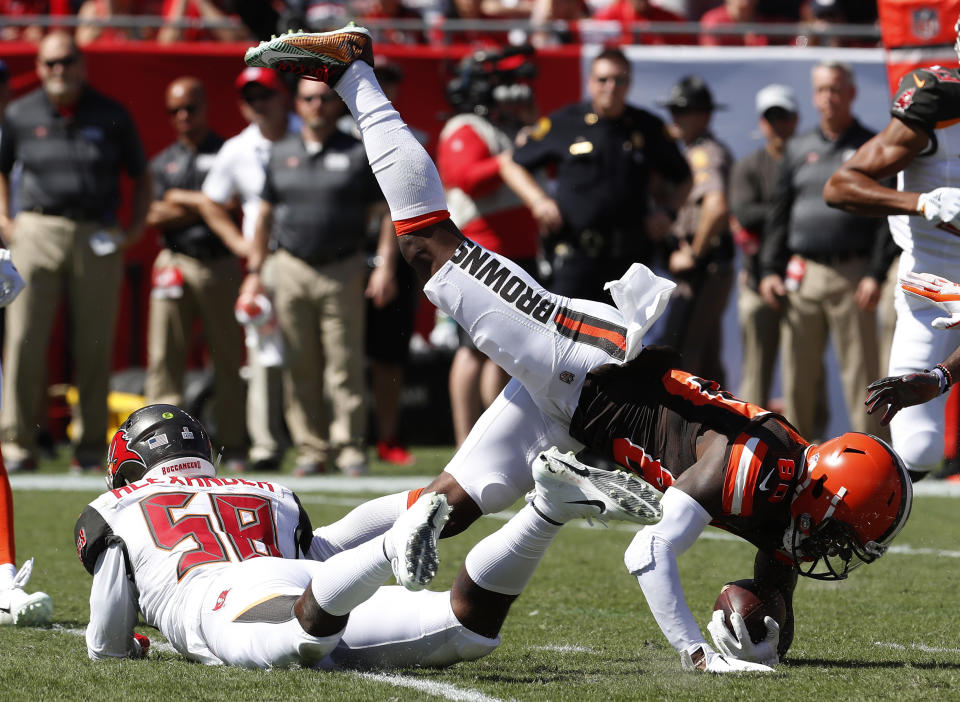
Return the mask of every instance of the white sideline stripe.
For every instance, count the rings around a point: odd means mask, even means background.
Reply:
[[[449,700],[454,700],[468,702],[504,702],[499,698],[488,696],[477,690],[459,688],[451,684],[425,680],[414,677],[376,673],[359,673],[357,676],[370,680],[413,689]]]
[[[952,648],[934,647],[921,644],[911,644],[907,645],[891,642],[882,642],[878,641],[873,644],[879,647],[889,648],[897,650],[902,650],[913,649],[928,653],[951,653],[960,654],[960,648]]]
[[[449,700],[469,702],[505,702],[497,698],[486,695],[476,690],[459,688],[451,684],[424,680],[419,678],[405,676],[370,673],[354,673],[359,677],[400,687],[410,688]],[[161,651],[180,655],[170,643],[151,640],[150,651]],[[54,624],[52,630],[58,633],[63,633],[77,636],[81,638],[85,637],[85,630],[68,628]]]
[[[352,477],[336,475],[299,478],[285,474],[265,473],[267,474],[245,474],[224,476],[253,481],[262,480],[277,483],[298,493],[334,492],[341,493],[377,493],[388,494],[422,487],[430,483],[437,476],[372,476]],[[94,491],[100,494],[106,490],[102,475],[75,475],[70,473],[56,474],[22,474],[16,473],[9,476],[12,489],[51,491]]]
[[[316,494],[325,492],[342,493],[375,493],[388,494],[424,486],[434,478],[426,476],[369,477],[321,476],[306,478],[280,476],[279,483],[305,496],[300,500],[305,503],[352,507],[364,503],[366,498],[335,497]],[[78,476],[69,474],[15,475],[9,476],[13,489],[47,491],[66,491],[103,490],[102,476]],[[941,481],[924,481],[914,486],[914,495],[944,497],[960,497],[960,483]],[[902,555],[936,556],[950,558],[960,558],[960,551],[918,547],[913,547],[908,544],[895,544],[890,547],[888,553]],[[717,529],[711,529],[703,532],[701,537],[709,540],[741,542],[740,538]],[[609,528],[634,534],[640,527],[628,524],[614,523]],[[503,511],[485,516],[505,522],[515,515],[516,511]],[[585,529],[593,528],[584,519],[569,523],[569,527]],[[258,479],[276,480],[278,476],[262,473]],[[244,479],[257,480],[258,476],[245,475]]]

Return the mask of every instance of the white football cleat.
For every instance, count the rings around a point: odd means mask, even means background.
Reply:
[[[572,452],[562,453],[555,446],[537,456],[532,469],[536,488],[526,497],[537,511],[551,521],[561,524],[579,517],[590,519],[627,521],[642,524],[656,524],[662,516],[658,492],[647,483],[627,472],[596,469],[580,462]]]
[[[332,87],[337,83],[352,62],[360,60],[374,67],[373,44],[369,30],[351,23],[335,31],[310,33],[302,32],[289,32],[262,42],[246,51],[244,59],[248,66],[270,68],[293,73],[325,82]]]
[[[385,551],[390,561],[397,582],[410,590],[420,590],[430,583],[436,574],[439,564],[437,544],[441,530],[448,520],[451,510],[445,495],[433,492],[422,495],[395,523],[385,535]]]
[[[51,598],[44,592],[27,593],[22,589],[27,583],[32,572],[33,562],[32,558],[23,564],[14,579],[12,588],[5,590],[0,590],[0,625],[33,626],[43,626],[50,622],[53,611],[53,604]]]

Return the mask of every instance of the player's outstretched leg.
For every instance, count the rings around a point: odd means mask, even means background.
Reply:
[[[617,470],[600,470],[581,463],[572,452],[562,453],[554,447],[539,455],[533,466],[535,488],[527,498],[539,514],[547,519],[561,524],[578,517],[590,519],[627,521],[642,524],[655,524],[662,516],[658,493],[650,485],[629,473]]]

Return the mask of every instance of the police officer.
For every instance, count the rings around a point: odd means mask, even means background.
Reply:
[[[10,469],[35,467],[36,427],[42,411],[46,350],[62,292],[66,292],[71,317],[72,345],[78,389],[81,431],[75,439],[73,466],[78,469],[99,469],[106,452],[107,399],[119,286],[123,272],[123,249],[141,237],[151,197],[151,180],[142,144],[130,115],[124,107],[89,87],[85,79],[83,57],[70,35],[54,31],[39,44],[36,67],[43,86],[8,106],[0,146],[0,227],[10,245],[11,254],[28,287],[7,310],[2,425],[5,455]],[[125,170],[135,184],[128,227],[119,228],[115,214],[120,202],[119,175]],[[13,224],[9,218],[9,182],[15,162],[22,164],[18,213]]]
[[[708,87],[699,76],[686,76],[674,85],[668,98],[659,102],[670,110],[672,121],[671,130],[677,137],[693,173],[693,188],[679,212],[666,246],[670,251],[668,269],[678,284],[672,296],[662,342],[681,350],[685,369],[703,377],[716,378],[725,383],[725,373],[720,357],[723,312],[732,288],[734,247],[729,225],[728,189],[732,160],[729,150],[711,134],[709,127],[713,112],[721,107],[715,103]]]
[[[656,242],[667,233],[674,214],[685,199],[690,186],[690,169],[659,117],[625,103],[630,81],[630,66],[623,52],[608,48],[592,61],[588,85],[590,101],[568,106],[537,122],[526,144],[511,155],[500,156],[502,179],[521,196],[540,224],[546,255],[552,266],[550,289],[564,295],[605,301],[604,282],[618,278],[634,260],[649,264]],[[556,166],[556,191],[552,198],[536,182],[530,172],[551,165]]]
[[[244,292],[262,292],[259,271],[272,235],[275,282],[274,302],[285,349],[283,372],[287,423],[298,455],[294,474],[303,475],[325,472],[329,461],[349,476],[366,472],[365,439],[366,428],[363,341],[365,306],[366,260],[363,252],[369,207],[383,200],[360,141],[336,129],[344,108],[337,94],[323,82],[300,80],[295,107],[304,124],[299,133],[290,133],[275,145],[269,161]],[[326,420],[325,393],[331,408],[331,421]]]
[[[147,401],[151,403],[182,404],[185,363],[194,322],[201,319],[206,344],[213,363],[217,447],[222,446],[229,469],[236,469],[244,448],[243,386],[240,374],[242,347],[233,309],[241,281],[239,261],[203,220],[200,212],[203,181],[224,140],[208,128],[205,86],[194,77],[176,78],[168,87],[164,100],[178,139],[151,160],[155,197],[148,213],[148,223],[161,229],[164,247],[154,261],[148,339]]]

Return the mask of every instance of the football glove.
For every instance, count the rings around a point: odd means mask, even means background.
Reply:
[[[925,273],[908,273],[900,279],[900,287],[907,294],[916,297],[945,311],[950,316],[934,319],[930,324],[936,329],[947,329],[952,328],[960,324],[960,285],[941,277]]]
[[[920,195],[918,201],[918,211],[927,221],[943,223],[955,228],[960,228],[960,188],[942,187]]]
[[[717,649],[728,658],[758,663],[770,666],[779,663],[778,649],[780,628],[776,621],[768,616],[763,619],[768,633],[760,643],[753,643],[742,616],[734,611],[729,615],[733,633],[726,625],[723,611],[715,610],[707,627]]]
[[[885,426],[904,407],[925,403],[941,394],[940,378],[936,373],[927,370],[898,376],[886,377],[875,381],[866,388],[869,394],[865,402],[867,414],[873,414],[883,408],[883,413],[880,418],[881,425]]]
[[[9,249],[0,249],[0,307],[4,307],[10,304],[22,290],[25,286],[25,283],[11,260]]]
[[[686,670],[693,670],[719,674],[724,673],[759,673],[774,672],[774,669],[766,665],[732,658],[716,652],[707,643],[699,643],[681,652],[681,665]]]
[[[136,646],[139,647],[139,652],[138,658],[146,658],[150,647],[150,641],[148,637],[142,634],[134,633],[133,636]]]

